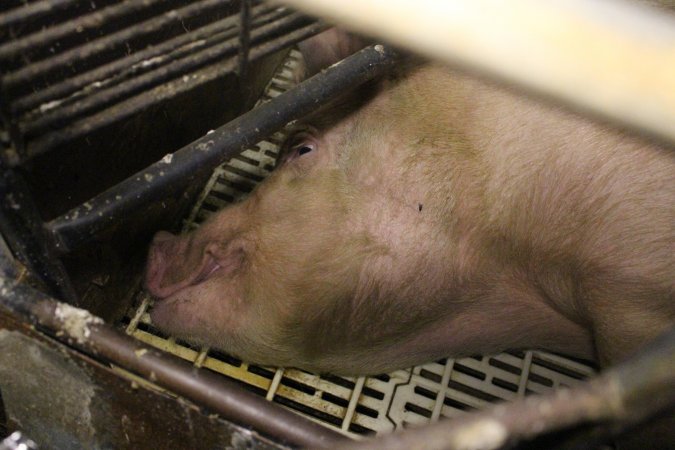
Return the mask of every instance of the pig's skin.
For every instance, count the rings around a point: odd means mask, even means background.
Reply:
[[[496,352],[511,348],[542,348],[585,357],[597,356],[603,364],[616,361],[674,323],[675,153],[670,149],[430,64],[412,69],[396,81],[385,81],[374,98],[353,112],[309,120],[317,129],[308,141],[315,149],[303,155],[294,152],[248,199],[217,214],[193,234],[178,238],[159,234],[150,252],[146,287],[158,300],[151,314],[153,322],[169,333],[220,348],[251,362],[345,374],[369,374],[426,362],[442,357]]]

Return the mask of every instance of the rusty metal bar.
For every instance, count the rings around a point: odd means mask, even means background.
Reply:
[[[220,414],[223,418],[245,426],[250,426],[261,433],[298,446],[309,447],[333,447],[346,438],[339,434],[274,404],[209,371],[196,369],[188,362],[148,346],[116,329],[86,311],[50,299],[46,295],[24,285],[18,285],[0,278],[0,308],[23,321],[32,324],[56,339],[85,352],[94,358],[115,364],[183,397]]]
[[[0,46],[0,59],[18,57],[32,48],[42,46],[53,44],[53,42],[72,34],[81,33],[94,29],[112,20],[117,20],[123,17],[128,16],[146,9],[154,4],[160,3],[163,0],[146,0],[142,2],[133,1],[115,4],[83,16],[77,19],[68,21],[64,23],[30,35],[17,39],[9,41]]]
[[[95,129],[103,127],[130,116],[152,105],[192,89],[199,85],[233,72],[236,68],[236,59],[230,59],[224,62],[219,61],[199,71],[199,76],[180,77],[143,92],[101,111],[88,116],[84,120],[79,120],[55,132],[43,136],[30,142],[27,149],[27,157],[32,157],[48,151],[75,138],[83,136]],[[311,24],[287,33],[271,41],[256,45],[250,55],[250,60],[256,60],[270,54],[294,44],[325,29],[325,24],[311,23]],[[273,26],[268,29],[269,33],[274,34],[284,30]],[[286,23],[291,30],[298,24],[293,23]]]
[[[10,92],[20,86],[27,86],[37,77],[47,77],[57,70],[79,64],[94,56],[120,49],[130,40],[158,31],[169,25],[178,24],[183,20],[227,6],[232,0],[204,0],[197,3],[191,3],[182,8],[169,11],[158,16],[98,39],[85,45],[68,50],[50,58],[39,61],[7,74],[3,80],[6,92]]]
[[[192,46],[182,49],[171,57],[163,58],[163,61],[153,60],[145,68],[149,72],[139,73],[121,83],[111,83],[110,87],[101,89],[67,105],[62,106],[46,113],[39,113],[33,118],[22,118],[21,130],[25,135],[34,136],[50,130],[58,130],[60,126],[71,123],[78,118],[147,89],[185,73],[197,70],[201,67],[219,61],[224,62],[229,54],[236,52],[238,45],[237,33],[234,29],[232,32],[215,33]],[[301,24],[311,23],[311,19],[297,13],[293,13],[273,23],[260,26],[254,34],[254,44],[258,44],[270,34],[289,29]],[[27,153],[34,155],[29,146]],[[236,24],[236,17],[232,17],[232,22]]]
[[[145,67],[154,67],[157,58],[168,59],[166,55],[186,46],[191,50],[200,46],[200,41],[217,34],[236,28],[236,19],[232,17],[227,17],[218,21],[200,28],[190,33],[178,36],[158,45],[154,45],[92,70],[68,79],[18,99],[11,104],[11,111],[15,114],[21,114],[44,103],[64,98],[77,92],[96,82],[100,82],[136,69],[140,69],[139,64]],[[265,24],[271,19],[278,19],[280,15],[287,15],[290,11],[277,11],[268,5],[257,6],[253,11],[254,24]],[[40,112],[49,111],[50,108],[45,108]]]
[[[472,448],[486,450],[513,448],[516,443],[530,440],[565,430],[572,431],[571,436],[564,438],[557,436],[553,443],[549,443],[546,448],[570,448],[567,441],[581,443],[574,439],[574,429],[578,432],[581,426],[587,438],[592,436],[595,440],[605,438],[637,425],[664,412],[672,411],[675,406],[675,327],[657,339],[632,358],[606,371],[599,376],[570,389],[562,389],[547,395],[533,396],[513,402],[494,406],[484,411],[436,423],[429,426],[358,443],[351,443],[339,449],[368,450],[382,449],[397,450],[420,448],[435,450],[455,450]]]
[[[52,239],[43,227],[43,222],[36,206],[33,202],[28,187],[22,177],[13,170],[4,168],[4,164],[0,161],[0,232],[15,255],[31,272],[36,278],[40,280],[53,296],[77,304],[77,296],[63,264],[57,257]]]
[[[33,2],[24,6],[18,7],[13,10],[0,15],[0,27],[6,27],[16,23],[35,19],[39,17],[53,12],[53,11],[66,8],[77,3],[80,0],[45,0]]]
[[[350,89],[371,79],[392,66],[396,59],[394,53],[384,46],[376,45],[362,50],[302,83],[298,86],[232,121],[159,161],[78,207],[48,223],[47,228],[57,242],[57,248],[64,253],[72,250],[89,241],[111,224],[148,203],[173,195],[198,176],[234,156],[247,147],[279,129],[289,122],[308,114],[329,100]]]
[[[192,89],[196,86],[233,72],[236,68],[236,59],[224,63],[218,62],[200,71],[199,77],[178,78],[167,82],[150,90],[140,93],[109,108],[89,116],[84,120],[80,120],[55,132],[41,137],[32,141],[28,147],[28,157],[38,155],[78,137],[83,136],[95,129],[114,123],[119,120],[130,117],[147,107]],[[316,34],[324,29],[326,25],[314,23],[296,30],[289,32],[274,40],[257,46],[251,53],[251,60],[256,60]],[[279,30],[271,29],[272,33]]]
[[[507,2],[496,0],[437,1],[433,0],[393,0],[385,2],[377,0],[280,0],[285,4],[327,19],[353,30],[376,36],[426,55],[493,75],[538,93],[564,101],[574,106],[675,142],[675,16],[667,11],[661,11],[620,0],[515,0]]]
[[[245,79],[247,73],[249,61],[250,34],[251,18],[251,4],[250,0],[240,0],[240,7],[239,22],[240,26],[239,43],[239,52],[238,56],[239,60],[238,69],[238,75],[240,79]]]

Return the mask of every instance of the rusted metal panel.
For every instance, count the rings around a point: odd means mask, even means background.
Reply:
[[[154,448],[170,449],[205,448],[241,448],[265,450],[287,448],[249,429],[230,423],[182,398],[152,389],[145,383],[138,383],[114,371],[110,367],[56,341],[0,312],[0,386],[10,430],[20,429],[38,443],[41,449]]]
[[[240,424],[250,426],[261,433],[295,445],[318,447],[331,447],[345,438],[340,435],[242,389],[234,383],[206,370],[197,370],[185,361],[147,346],[105,323],[99,318],[84,310],[60,303],[33,289],[0,278],[0,311],[18,321],[23,329],[30,331],[31,325],[45,331],[49,336],[90,356],[89,362],[99,361],[113,364],[219,414],[224,418]],[[149,410],[151,416],[159,417],[163,414],[161,408],[155,411],[155,404],[140,403],[138,408]],[[91,394],[78,401],[77,405],[92,404]],[[81,383],[75,387],[67,388],[68,393],[81,392],[84,387]],[[86,441],[90,436],[84,430],[77,436]],[[31,373],[31,367],[21,368],[20,373]],[[74,377],[86,380],[78,372]],[[106,410],[106,402],[98,406]],[[49,416],[44,420],[49,423],[53,418]],[[120,413],[114,413],[113,417],[120,417]],[[63,397],[59,402],[67,402]],[[125,395],[123,390],[118,395]]]

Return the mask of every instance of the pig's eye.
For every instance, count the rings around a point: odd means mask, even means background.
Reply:
[[[292,148],[297,155],[301,156],[314,150],[315,148],[315,143],[307,141],[303,141],[303,142],[293,147]]]
[[[290,162],[319,148],[317,140],[311,132],[303,130],[294,134],[287,140],[282,149],[280,158],[277,161],[277,166]]]

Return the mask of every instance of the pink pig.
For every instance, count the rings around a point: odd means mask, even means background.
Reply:
[[[611,364],[675,323],[675,154],[674,149],[431,63],[408,60],[392,75],[350,94],[313,115],[289,140],[275,172],[244,201],[221,211],[193,233],[179,237],[160,231],[150,248],[145,287],[157,300],[150,317],[159,328],[194,342],[213,346],[251,362],[342,374],[372,374],[452,356],[493,353],[512,348],[542,348]],[[354,47],[329,34],[307,44],[309,68],[333,60]]]

